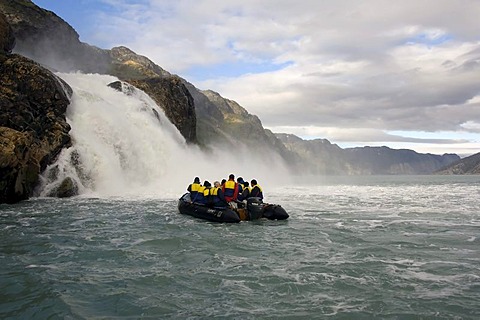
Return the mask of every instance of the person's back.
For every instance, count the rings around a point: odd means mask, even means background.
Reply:
[[[251,182],[251,187],[252,185],[250,192],[250,197],[257,197],[261,199],[263,199],[263,191],[261,187],[260,187],[255,179],[252,179]]]
[[[190,199],[193,201],[196,197],[200,187],[201,187],[200,181],[199,177],[195,177],[194,180],[194,182],[187,187],[187,191],[190,192]]]
[[[241,201],[246,200],[250,195],[250,190],[249,183],[245,181],[243,184],[243,191],[242,193],[238,195],[238,200]]]
[[[193,201],[195,204],[206,205],[207,203],[209,192],[210,183],[207,181],[205,181],[203,186],[200,186],[199,190],[198,190],[197,194],[193,200]]]
[[[237,200],[238,194],[238,186],[234,179],[234,175],[232,174],[231,174],[228,181],[226,181],[222,189],[225,199],[227,202],[231,202]]]
[[[237,180],[238,189],[238,193],[239,195],[243,192],[244,188],[244,181],[242,177],[238,177]]]
[[[224,194],[221,187],[220,182],[216,181],[215,181],[213,186],[210,190],[210,199],[209,203],[212,207],[221,208],[226,207],[227,204],[224,197]]]
[[[209,181],[205,181],[204,184],[203,194],[203,198],[202,198],[200,203],[204,205],[207,205],[209,201],[211,192],[211,185]]]

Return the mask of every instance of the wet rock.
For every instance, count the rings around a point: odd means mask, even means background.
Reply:
[[[39,174],[45,169],[47,165],[52,163],[62,149],[71,145],[71,140],[69,134],[70,127],[66,121],[65,114],[72,91],[68,85],[49,71],[33,61],[16,54],[6,55],[0,58],[0,122],[0,202],[13,203],[27,198],[32,195],[33,190],[37,183]]]
[[[7,21],[5,16],[0,12],[0,54],[7,53],[11,53],[15,45],[15,39],[12,28],[11,27]]]
[[[68,177],[61,182],[59,186],[50,192],[48,196],[53,197],[65,198],[74,196],[78,195],[78,185],[72,178]]]
[[[171,76],[167,77],[157,77],[145,79],[131,80],[125,80],[129,83],[147,93],[164,111],[169,120],[174,124],[185,138],[187,142],[196,142],[196,121],[194,101],[191,95],[181,79],[176,76]]]

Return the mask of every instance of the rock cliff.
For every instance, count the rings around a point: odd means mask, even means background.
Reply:
[[[14,42],[4,16],[0,14],[0,43],[2,43],[0,54],[0,115],[0,203],[4,202],[11,203],[26,199],[31,195],[38,181],[39,173],[45,169],[47,165],[51,163],[62,149],[70,145],[70,138],[68,134],[70,128],[65,119],[65,112],[69,102],[69,95],[71,91],[68,85],[44,68],[35,62],[19,55],[10,53]]]

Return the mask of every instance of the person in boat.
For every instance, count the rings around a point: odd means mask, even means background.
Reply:
[[[238,193],[239,195],[242,194],[242,193],[244,189],[244,181],[242,177],[238,177],[237,179],[238,189]]]
[[[190,198],[192,201],[196,198],[198,191],[201,186],[199,177],[195,177],[193,183],[188,186],[187,190],[190,194]]]
[[[222,189],[225,184],[227,180],[226,179],[222,179],[221,184]]]
[[[197,193],[197,194],[193,200],[193,203],[201,205],[207,205],[209,197],[211,186],[210,182],[206,180],[203,185],[202,187],[201,185]]]
[[[238,195],[238,199],[239,201],[243,201],[247,199],[250,195],[250,189],[248,181],[244,181],[243,185],[243,189],[242,193]]]
[[[261,187],[258,184],[256,180],[257,179],[252,179],[251,182],[251,188],[249,197],[257,197],[263,200],[263,191]]]
[[[224,192],[224,197],[228,204],[233,202],[233,203],[237,200],[238,196],[238,185],[235,181],[235,177],[232,173],[231,175],[230,173],[228,181],[226,181],[222,188],[223,194]]]
[[[209,204],[211,207],[218,208],[223,208],[227,206],[227,203],[224,196],[223,190],[222,190],[220,182],[216,181],[215,181],[213,186],[210,190],[210,198]]]

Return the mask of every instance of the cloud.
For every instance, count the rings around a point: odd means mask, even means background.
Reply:
[[[181,0],[103,1],[112,10],[100,13],[93,43],[101,43],[105,47],[126,45],[138,53],[147,56],[169,71],[183,76],[202,89],[212,89],[238,102],[250,112],[258,115],[266,127],[303,127],[353,129],[366,132],[371,129],[381,132],[396,130],[433,132],[447,131],[478,132],[474,119],[480,119],[480,38],[478,34],[478,18],[480,14],[480,1],[412,0],[397,2],[373,0],[359,2],[352,0],[335,1],[249,0],[233,0],[220,2],[212,0]],[[244,73],[237,68],[234,73],[229,65],[244,66]],[[395,136],[384,136],[394,142]],[[206,69],[210,78],[203,76]]]

